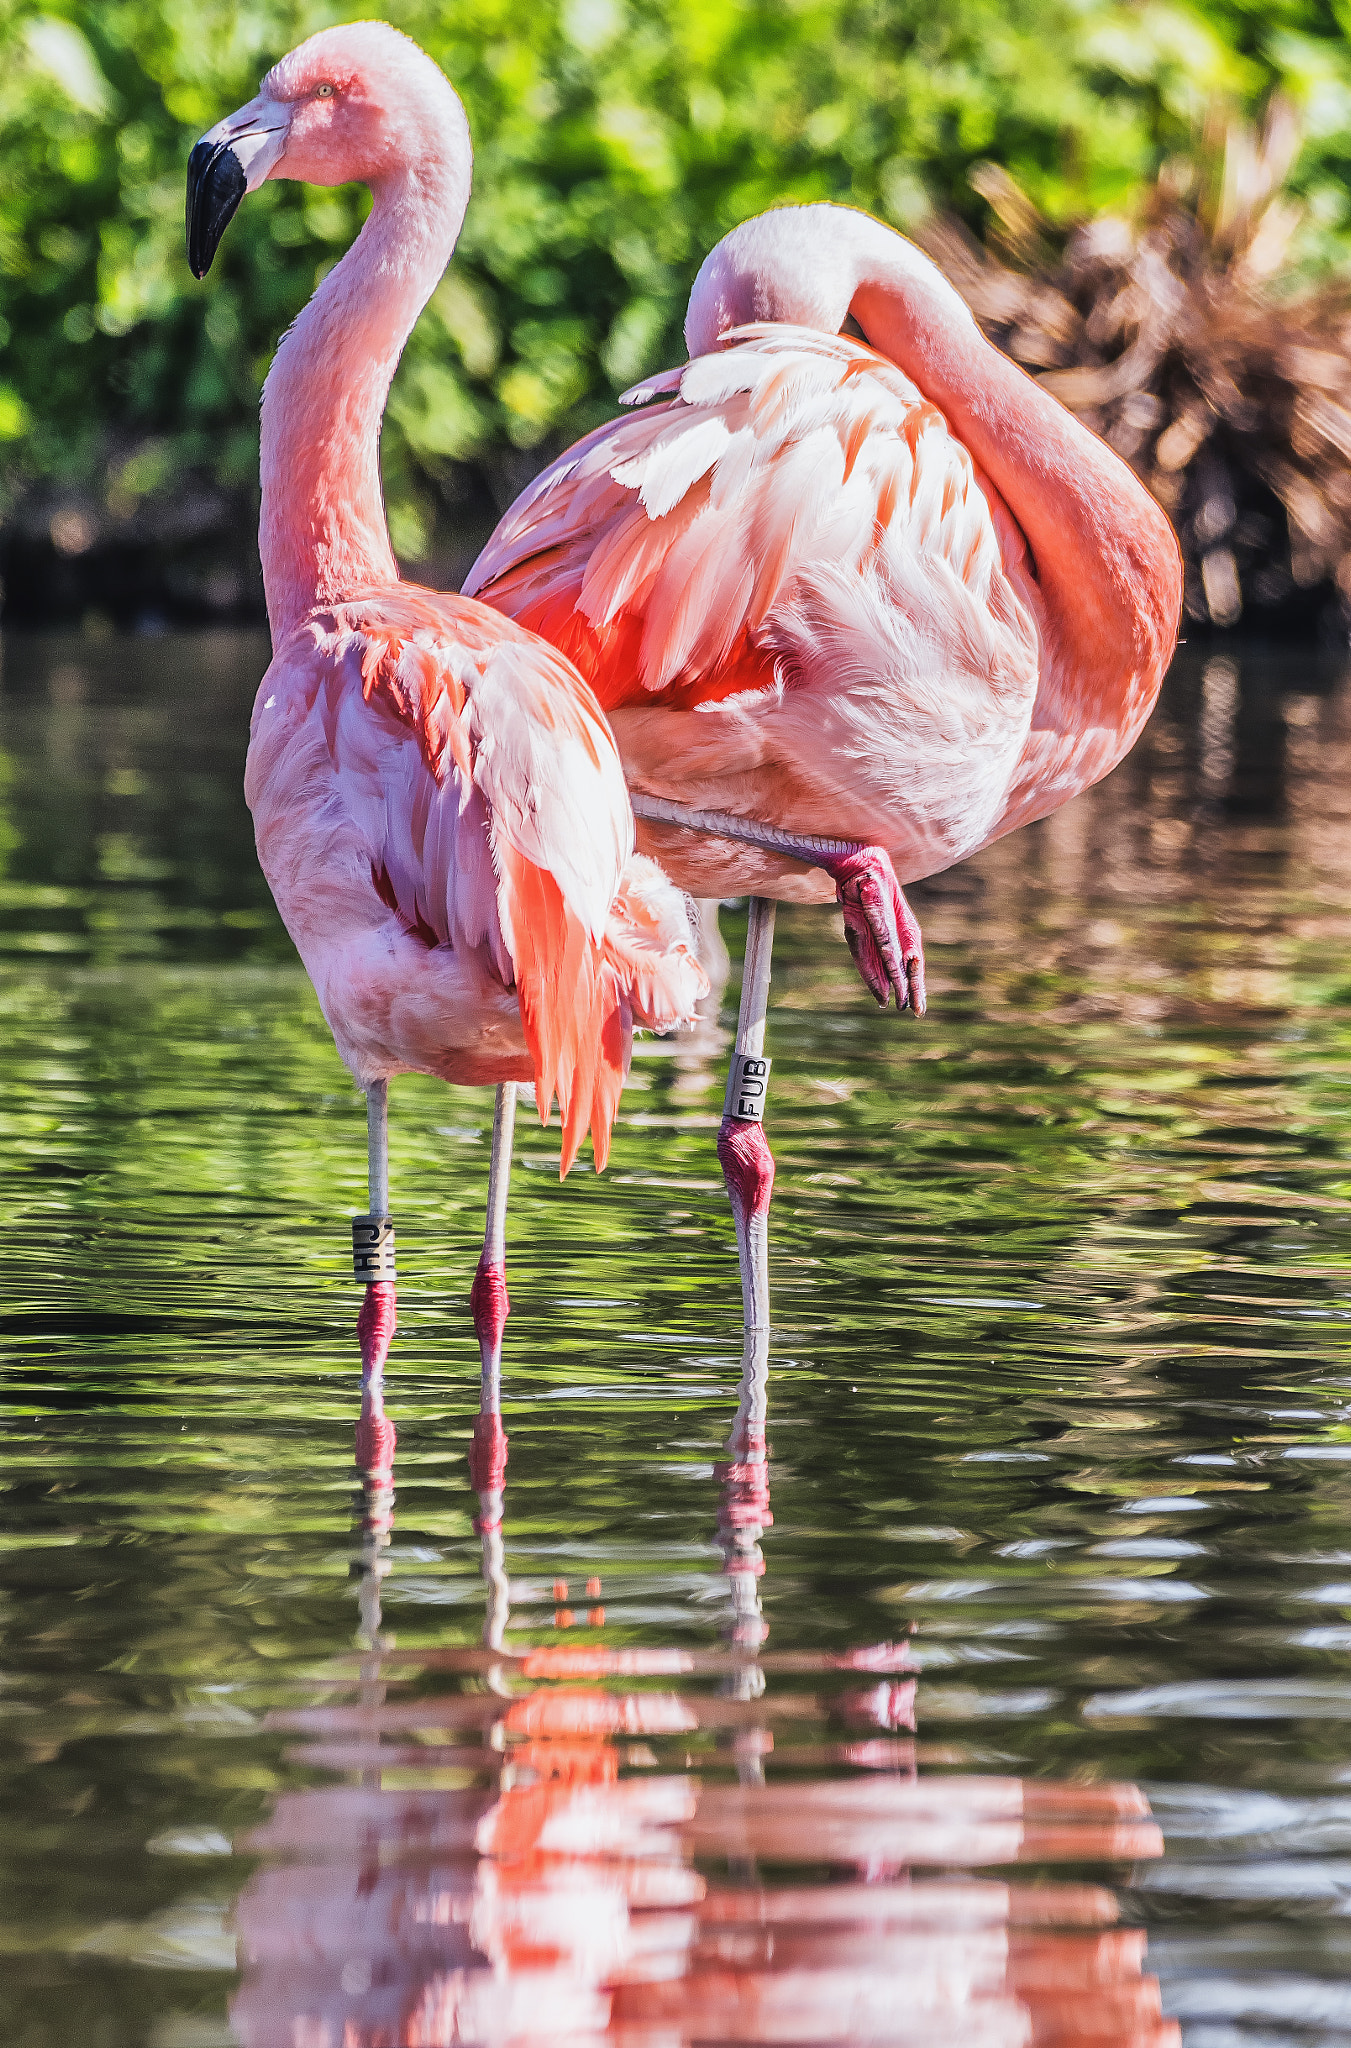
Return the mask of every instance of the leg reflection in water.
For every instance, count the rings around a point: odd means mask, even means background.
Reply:
[[[300,1739],[294,1763],[335,1774],[330,1784],[287,1792],[238,1849],[261,1860],[237,1903],[241,1985],[230,2014],[244,2048],[448,2048],[451,2043],[602,2043],[669,2048],[685,2043],[893,2043],[926,2048],[1172,2048],[1178,2029],[1163,2019],[1141,1932],[1116,1926],[1122,1866],[1160,1854],[1162,1842],[1137,1787],[955,1774],[913,1740],[916,1662],[907,1643],[828,1654],[767,1647],[760,1537],[770,1526],[765,1350],[748,1337],[739,1407],[723,1472],[718,1532],[731,1590],[722,1646],[607,1645],[602,1632],[539,1643],[537,1623],[513,1628],[503,1543],[507,1445],[497,1416],[493,1460],[473,1465],[487,1599],[484,1644],[401,1651],[380,1613],[393,1513],[393,1434],[379,1435],[374,1392],[363,1404],[358,1453],[382,1452],[363,1472],[360,1547],[361,1650],[334,1664],[323,1704],[273,1714],[269,1724]],[[1055,1864],[1101,1871],[1105,1883],[1052,1881]]]

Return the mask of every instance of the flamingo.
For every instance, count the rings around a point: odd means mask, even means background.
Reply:
[[[189,264],[201,279],[239,202],[270,177],[370,185],[374,205],[360,234],[280,343],[262,398],[260,548],[274,654],[254,707],[245,783],[261,864],[342,1057],[368,1098],[369,1214],[353,1222],[355,1274],[368,1282],[359,1323],[365,1377],[378,1383],[395,1325],[395,1259],[388,1195],[388,1079],[412,1071],[497,1087],[485,1238],[471,1297],[485,1383],[496,1383],[506,1312],[505,1215],[517,1082],[531,1077],[542,1122],[559,1097],[565,1175],[589,1126],[597,1167],[603,1167],[635,1023],[661,1029],[690,1016],[705,988],[682,899],[651,860],[635,852],[633,818],[612,733],[589,685],[552,645],[479,602],[401,582],[390,544],[379,480],[378,428],[403,344],[452,255],[469,196],[472,155],[464,108],[442,72],[412,42],[384,23],[356,23],[315,34],[269,70],[255,99],[211,129],[191,152],[187,216]]]
[[[822,204],[778,209],[737,226],[709,255],[695,280],[684,331],[691,359],[624,394],[636,413],[598,428],[552,464],[515,500],[474,565],[463,588],[549,638],[576,662],[609,714],[645,839],[675,881],[697,896],[752,894],[741,1009],[718,1146],[736,1222],[748,1327],[767,1322],[766,1227],[774,1164],[761,1126],[770,1064],[763,1054],[775,900],[839,900],[851,953],[878,1003],[924,1011],[922,936],[900,885],[944,869],[1021,824],[1046,815],[1109,771],[1133,743],[1153,705],[1176,639],[1181,600],[1181,554],[1165,513],[1112,450],[991,344],[938,268],[902,236],[854,209]]]

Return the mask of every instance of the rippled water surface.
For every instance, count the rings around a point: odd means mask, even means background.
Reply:
[[[771,1015],[774,1335],[765,1379],[742,1371],[739,1284],[714,1142],[737,974],[695,1039],[638,1049],[608,1173],[556,1182],[557,1136],[523,1120],[512,1189],[504,1415],[511,1445],[500,1518],[469,1486],[479,1362],[465,1303],[481,1236],[492,1100],[412,1078],[390,1089],[401,1316],[384,1389],[398,1454],[355,1472],[359,1384],[346,1218],[365,1206],[364,1118],[255,868],[239,783],[261,642],[205,637],[132,642],[8,641],[0,700],[0,1191],[4,1203],[0,2023],[6,2043],[357,2048],[467,2041],[1092,2043],[1249,2047],[1351,2041],[1351,684],[1313,653],[1185,650],[1142,745],[1101,790],[913,894],[927,933],[932,1011],[922,1026],[873,1011],[826,911],[780,911]],[[721,920],[735,960],[745,913]]]

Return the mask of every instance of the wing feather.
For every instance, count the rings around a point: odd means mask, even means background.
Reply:
[[[745,548],[745,532],[734,518],[702,508],[663,558],[644,613],[640,658],[643,680],[648,690],[659,691],[692,663],[707,672],[726,658],[746,616],[748,598],[757,568]]]
[[[677,389],[684,374],[684,365],[658,373],[621,393],[619,399],[620,405],[633,406],[644,404],[654,397],[670,393]]]
[[[632,497],[619,517],[612,522],[589,557],[577,606],[594,625],[607,626],[622,610],[643,611],[646,595],[673,547],[703,509],[710,488],[704,478],[677,505],[658,519],[650,519]]]
[[[653,521],[672,509],[693,485],[702,479],[722,455],[731,437],[724,419],[713,414],[702,418],[685,432],[677,430],[662,436],[644,455],[625,460],[609,471],[614,481],[637,489],[644,509]]]
[[[429,944],[486,946],[496,974],[516,989],[543,1120],[557,1095],[563,1122],[562,1169],[566,1173],[589,1126],[599,1165],[607,1157],[609,1125],[626,1073],[632,1013],[628,976],[609,948],[612,911],[633,846],[632,816],[617,750],[602,711],[583,679],[554,648],[482,606],[404,587],[374,603],[344,606],[341,623],[361,687],[340,688],[331,742],[346,804],[361,815],[372,845],[372,879],[380,895],[388,889],[402,924]]]
[[[894,364],[851,338],[763,324],[735,330],[718,350],[635,388],[635,398],[660,398],[661,404],[597,430],[509,510],[465,587],[565,645],[609,709],[653,700],[691,705],[724,694],[728,662],[737,665],[737,688],[765,688],[773,681],[777,614],[792,602],[797,578],[820,561],[877,569],[889,587],[889,603],[911,605],[926,586],[901,565],[942,564],[997,622],[1009,612],[999,568],[1019,552],[1020,538],[936,410]]]

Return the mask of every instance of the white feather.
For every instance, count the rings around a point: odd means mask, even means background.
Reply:
[[[725,449],[731,437],[724,421],[714,414],[698,420],[683,429],[665,435],[642,456],[620,463],[609,470],[614,481],[637,491],[649,518],[654,520],[673,508],[696,482],[705,475]]]

